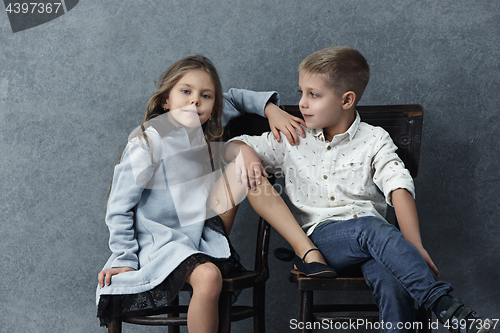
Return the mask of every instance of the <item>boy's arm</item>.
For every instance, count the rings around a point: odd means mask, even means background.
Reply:
[[[439,277],[439,272],[429,255],[422,245],[420,233],[418,216],[414,200],[414,186],[412,177],[397,154],[397,147],[387,132],[380,129],[378,140],[372,145],[378,150],[373,158],[372,166],[374,170],[373,180],[376,185],[381,189],[385,196],[388,204],[394,206],[400,229],[405,239],[417,249],[435,275]]]
[[[412,195],[406,189],[400,188],[392,191],[391,196],[396,215],[399,225],[401,231],[406,240],[416,248],[422,256],[436,277],[439,276],[439,272],[426,250],[424,249],[421,238],[419,224],[417,209]]]
[[[277,107],[279,103],[279,97],[278,93],[273,91],[269,92],[257,92],[244,89],[239,89],[231,88],[228,92],[224,94],[224,103],[222,119],[223,126],[226,126],[231,119],[242,115],[246,113],[250,113],[257,114],[263,117],[267,117],[273,134],[278,141],[280,140],[279,131],[283,132],[291,145],[298,144],[298,138],[297,129],[304,138],[306,134],[300,124],[305,125],[304,121],[297,117],[291,115]]]

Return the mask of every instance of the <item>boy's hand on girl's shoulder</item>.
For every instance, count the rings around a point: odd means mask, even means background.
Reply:
[[[268,119],[271,130],[274,136],[279,143],[280,139],[280,132],[282,132],[286,137],[291,145],[299,144],[299,136],[297,130],[304,139],[305,137],[305,132],[301,124],[305,127],[305,123],[303,119],[293,116],[272,103],[268,103],[265,108],[265,114]]]
[[[112,268],[105,270],[101,271],[98,275],[98,280],[100,288],[104,288],[104,284],[105,282],[108,287],[111,283],[111,278],[114,274],[115,275],[130,271],[134,271],[136,270],[130,267],[115,267],[117,268]]]
[[[262,176],[263,174],[266,178],[268,175],[263,166],[260,160],[250,147],[244,144],[239,146],[240,150],[235,160],[235,174],[237,182],[240,184],[244,183],[248,190],[256,190],[257,186],[262,183]]]

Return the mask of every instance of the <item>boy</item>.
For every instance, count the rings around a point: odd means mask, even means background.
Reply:
[[[345,47],[331,47],[312,54],[302,61],[299,67],[299,87],[302,96],[298,105],[306,123],[306,136],[298,146],[291,146],[284,140],[277,142],[269,132],[259,137],[243,136],[233,139],[240,149],[250,179],[255,165],[261,161],[265,167],[280,167],[285,176],[286,190],[292,204],[299,216],[298,221],[333,269],[339,272],[359,265],[375,296],[381,313],[380,320],[393,323],[394,329],[398,322],[414,322],[414,300],[427,308],[431,308],[441,321],[450,325],[456,320],[465,332],[488,332],[492,327],[492,321],[481,317],[449,295],[453,287],[448,283],[435,280],[434,276],[439,276],[439,272],[422,244],[414,196],[413,180],[396,153],[397,148],[385,130],[362,122],[355,108],[363,93],[370,76],[369,67],[365,59],[358,51]],[[384,220],[387,204],[394,205],[401,232]]]

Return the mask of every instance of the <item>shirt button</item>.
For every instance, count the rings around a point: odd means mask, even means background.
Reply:
[[[351,166],[352,166],[355,164],[353,163],[348,164]]]
[[[394,162],[395,165],[398,165],[398,162]]]
[[[327,175],[323,175],[323,178],[326,179],[329,177]]]
[[[333,197],[332,195],[330,198],[331,201],[334,201],[335,199],[334,195]]]
[[[319,139],[322,141],[324,141],[324,138]]]
[[[331,146],[329,146],[328,145],[327,150],[331,150]]]
[[[355,214],[354,216],[353,214],[353,218],[357,218],[359,216]]]

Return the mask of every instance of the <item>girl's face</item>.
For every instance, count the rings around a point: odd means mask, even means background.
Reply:
[[[200,126],[211,118],[215,100],[215,88],[212,79],[207,72],[201,69],[195,69],[187,72],[172,88],[166,101],[162,106],[166,109],[170,109],[167,113],[168,120],[178,127],[183,126],[189,132],[193,129]]]

